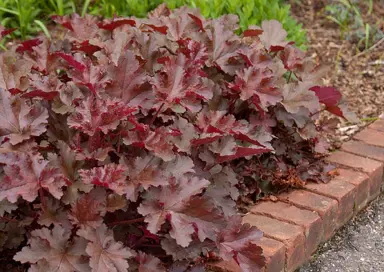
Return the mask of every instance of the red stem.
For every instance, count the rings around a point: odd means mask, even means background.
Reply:
[[[324,111],[325,111],[325,107],[324,109],[322,109],[316,112],[311,114],[310,117],[311,117]]]
[[[44,195],[43,188],[40,188],[38,191],[41,203],[42,209],[45,213],[46,209],[46,203]]]
[[[163,107],[165,103],[163,103],[159,108],[155,114],[152,118],[149,125],[152,125],[158,115],[160,111]]]
[[[121,141],[121,131],[118,135],[118,143],[117,152],[120,153]]]
[[[0,216],[0,221],[14,222],[18,222],[18,220],[12,218],[8,218],[6,217]]]
[[[108,224],[109,226],[122,225],[127,224],[131,224],[141,222],[143,222],[145,218],[143,217],[140,218],[132,219],[129,220],[117,221],[109,223]]]

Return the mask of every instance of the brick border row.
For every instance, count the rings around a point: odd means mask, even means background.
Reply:
[[[242,220],[264,231],[264,236],[258,244],[263,248],[267,261],[264,272],[292,272],[308,261],[319,245],[332,237],[336,231],[380,194],[382,188],[384,157],[384,119],[379,119],[354,136],[352,140],[343,144],[341,149],[331,154],[327,159],[338,167],[339,175],[326,184],[308,184],[304,189],[296,190],[278,196],[276,201],[263,201],[254,206]],[[214,266],[218,271],[239,272],[240,269],[235,262],[222,262]]]

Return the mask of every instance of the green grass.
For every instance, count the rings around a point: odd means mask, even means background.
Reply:
[[[175,8],[185,5],[198,8],[205,17],[215,18],[225,14],[231,13],[239,15],[240,21],[240,27],[242,31],[248,28],[249,25],[260,25],[263,20],[275,19],[281,22],[288,33],[288,39],[294,41],[300,48],[305,49],[306,39],[306,35],[301,25],[296,22],[290,14],[290,6],[282,3],[281,0],[163,0],[66,0],[0,0],[0,24],[9,28],[17,28],[13,35],[24,40],[30,38],[42,30],[48,36],[46,25],[50,22],[49,17],[54,14],[61,15],[70,14],[74,12],[83,15],[86,13],[106,17],[111,17],[115,15],[124,16],[128,16],[145,17],[148,11],[152,10],[165,1],[170,8]]]

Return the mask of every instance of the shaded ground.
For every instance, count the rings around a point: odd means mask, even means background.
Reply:
[[[312,258],[312,261],[297,271],[300,272],[373,272],[384,271],[384,193],[377,199],[371,205],[340,230],[330,241],[324,244]]]

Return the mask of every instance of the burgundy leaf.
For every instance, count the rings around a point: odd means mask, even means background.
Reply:
[[[77,71],[82,72],[86,69],[86,66],[78,61],[74,59],[75,58],[71,55],[60,52],[57,52],[54,54],[63,59],[72,67],[77,70]]]
[[[0,39],[1,39],[5,36],[15,31],[17,29],[15,28],[7,29],[0,25]]]
[[[224,16],[217,20],[212,21],[206,28],[209,34],[208,35],[212,43],[212,47],[210,51],[210,62],[212,66],[216,66],[223,71],[231,75],[234,75],[237,69],[242,66],[239,62],[234,61],[234,59],[238,54],[242,46],[239,40],[238,36],[234,35],[233,28],[226,28],[226,25],[234,20],[229,16]],[[225,19],[229,19],[227,23]],[[235,22],[237,23],[237,18]]]
[[[283,95],[283,99],[282,103],[286,110],[290,113],[297,113],[302,107],[310,111],[308,112],[314,113],[318,111],[320,107],[319,101],[317,98],[315,93],[309,90],[308,82],[301,82],[298,84],[291,83],[284,86]]]
[[[155,272],[153,271],[161,272],[165,272],[166,270],[163,266],[160,260],[160,259],[142,252],[139,252],[136,257],[136,259],[139,263],[138,272]]]
[[[162,16],[169,16],[171,14],[171,10],[168,7],[166,3],[163,3],[159,5],[154,9],[148,13],[148,18],[152,19],[153,18],[158,18]]]
[[[200,31],[202,31],[204,27],[204,25],[203,18],[200,16],[198,16],[194,14],[189,13],[188,15],[191,17],[198,26]]]
[[[285,68],[291,71],[300,67],[303,63],[304,58],[305,54],[299,49],[291,45],[287,45],[284,49],[280,56]]]
[[[41,40],[37,39],[31,39],[33,40],[28,40],[23,42],[17,47],[16,51],[20,53],[21,53],[25,51],[31,51],[34,49],[32,48],[39,45],[43,42]]]
[[[175,158],[175,154],[173,150],[173,145],[170,141],[170,136],[172,135],[172,131],[171,131],[165,127],[160,127],[154,130],[156,131],[150,131],[147,126],[144,131],[139,131],[128,133],[128,137],[124,137],[124,144],[129,145],[140,147],[144,147],[148,150],[153,152],[157,156],[165,161],[170,161]]]
[[[29,76],[31,88],[21,96],[24,97],[31,98],[35,97],[39,97],[48,100],[52,100],[58,95],[61,90],[63,86],[63,85],[56,77],[44,76],[37,74],[32,74]]]
[[[89,272],[90,268],[88,263],[88,259],[85,253],[86,242],[83,238],[77,237],[70,239],[71,233],[60,226],[56,226],[51,230],[44,228],[35,230],[31,232],[31,237],[29,240],[29,246],[25,246],[22,250],[15,255],[14,260],[24,263],[33,263],[32,268],[36,268],[40,272],[43,267],[45,271],[70,271]]]
[[[348,106],[343,103],[342,103],[337,106],[331,106],[326,108],[329,112],[335,115],[345,119],[352,123],[358,123],[359,121],[359,120],[353,112],[349,111]]]
[[[80,41],[84,41],[91,40],[96,37],[99,33],[98,20],[97,18],[88,14],[81,16],[75,13],[71,15],[59,16],[53,16],[52,18],[56,23],[60,24],[64,27],[69,30],[66,36],[72,40]]]
[[[132,201],[136,201],[138,197],[138,193],[143,189],[147,190],[151,187],[166,186],[174,178],[180,178],[185,174],[194,172],[193,168],[194,166],[192,160],[187,157],[182,156],[178,156],[173,160],[169,162],[162,162],[162,159],[148,155],[144,157],[138,157],[133,160],[124,159],[123,161],[128,169],[128,181],[126,184],[127,188],[126,197]]]
[[[236,214],[236,205],[235,201],[239,198],[239,191],[236,186],[238,184],[239,180],[235,172],[229,167],[225,165],[220,172],[213,175],[213,182],[206,191],[205,196],[209,197],[214,201],[216,205],[222,209],[225,216],[232,216]]]
[[[72,227],[70,221],[69,221],[64,207],[62,206],[60,201],[56,199],[49,197],[47,197],[47,201],[45,203],[45,209],[41,211],[38,221],[39,224],[43,226],[49,227],[52,225],[50,224],[62,226],[66,229],[71,229]]]
[[[314,60],[310,58],[305,58],[301,66],[299,66],[295,74],[296,74],[301,81],[311,83],[311,87],[321,84],[323,78],[326,74],[328,72],[328,68],[326,66],[320,65],[314,62]]]
[[[314,92],[319,99],[319,102],[324,104],[327,107],[332,107],[338,105],[342,97],[341,93],[335,88],[333,87],[317,86],[315,86],[308,89]]]
[[[46,100],[52,100],[60,93],[53,91],[55,92],[45,92],[41,90],[35,90],[31,91],[22,95],[23,98],[31,98],[38,97],[42,98]]]
[[[0,54],[0,217],[0,244],[10,258],[16,249],[23,248],[13,257],[32,271],[88,271],[191,272],[204,271],[206,266],[220,259],[237,262],[242,271],[251,272],[261,271],[265,262],[260,244],[261,231],[242,223],[238,209],[245,195],[258,196],[277,187],[302,186],[305,181],[327,182],[332,175],[316,153],[327,151],[326,143],[321,140],[320,134],[331,133],[336,121],[318,120],[322,108],[351,122],[356,121],[339,92],[331,87],[320,87],[326,71],[287,40],[287,33],[276,20],[263,22],[262,27],[252,26],[239,36],[238,16],[229,14],[216,18],[204,19],[197,9],[185,7],[170,10],[164,2],[144,18],[117,18],[105,19],[87,14],[81,15],[54,16],[53,20],[59,24],[50,26],[51,38],[40,36],[32,40],[7,42],[7,50]],[[11,32],[0,27],[0,37]]]
[[[15,97],[11,97],[11,94],[5,90],[0,88],[0,136],[9,138],[11,144],[18,144],[25,140],[29,139],[32,136],[38,136],[45,132],[48,120],[48,114],[47,109],[44,108],[37,103],[31,104],[28,105],[26,100]]]
[[[163,16],[159,17],[160,21],[166,25],[167,29],[167,33],[170,40],[175,41],[179,41],[188,37],[189,34],[202,29],[201,22],[202,22],[200,17],[200,23],[199,20],[198,15],[195,10],[191,10],[193,9],[183,6],[179,8],[179,9],[168,16]],[[195,13],[195,19],[192,17]]]
[[[89,193],[85,194],[81,197],[73,204],[70,213],[67,215],[72,223],[80,227],[84,228],[88,227],[95,228],[101,225],[103,221],[102,215],[104,215],[106,210],[104,200],[105,200],[103,196],[99,196],[97,191],[94,190]]]
[[[258,155],[271,151],[270,149],[262,148],[252,148],[242,147],[238,147],[235,153],[231,155],[224,156],[220,156],[217,158],[217,162],[220,163],[227,161],[228,161],[243,157]]]
[[[127,259],[131,258],[135,256],[135,252],[128,248],[127,248],[120,242],[115,241],[112,230],[109,229],[103,224],[94,230],[90,229],[81,229],[76,233],[90,242],[87,245],[85,250],[90,257],[89,264],[93,272],[101,272],[105,271],[118,272],[125,272],[129,267]]]
[[[59,60],[49,49],[51,45],[50,41],[46,40],[42,40],[42,43],[36,46],[32,46],[32,51],[26,51],[22,54],[26,59],[30,61],[33,68],[39,71],[45,75],[48,73],[56,71],[57,67],[56,67],[59,61]]]
[[[27,87],[26,85],[25,79],[30,71],[31,71],[32,63],[29,61],[20,57],[11,51],[5,51],[0,56],[0,88],[8,90],[12,89],[16,89],[23,90]]]
[[[260,36],[263,32],[264,31],[260,28],[256,26],[254,26],[244,31],[243,34],[244,37],[255,37]]]
[[[208,59],[207,49],[203,44],[196,41],[194,41],[190,39],[186,39],[184,40],[179,40],[178,42],[180,46],[179,51],[183,53],[187,58],[189,60],[188,65],[189,66],[185,68],[189,73],[193,73],[195,72],[199,73],[204,74],[200,69],[204,68],[205,63]]]
[[[207,100],[212,97],[212,91],[213,83],[208,79],[202,79],[198,74],[194,73],[190,74],[186,69],[189,65],[189,61],[184,54],[178,54],[177,57],[170,57],[165,59],[162,70],[153,78],[152,83],[158,96],[159,103],[164,103],[165,105],[164,110],[170,108],[175,111],[178,104],[191,111],[194,112],[198,111],[201,107],[200,103],[193,100],[193,98]]]
[[[81,51],[90,55],[91,55],[100,50],[101,49],[99,46],[91,44],[90,43],[88,40],[78,43],[74,43],[72,47],[72,50],[77,51]]]
[[[221,216],[209,200],[199,197],[193,197],[198,194],[210,183],[206,180],[195,177],[182,177],[176,182],[162,188],[151,188],[145,196],[145,200],[138,209],[141,214],[145,216],[145,220],[148,224],[148,230],[156,234],[164,223],[168,220],[172,227],[170,234],[172,238],[176,239],[177,243],[185,248],[192,240],[191,235],[197,232],[198,237],[202,242],[206,237],[211,238],[215,236],[215,231],[220,223],[220,216]]]
[[[273,52],[278,51],[284,50],[285,47],[289,44],[290,44],[287,40],[286,42],[287,33],[282,27],[281,23],[279,21],[275,20],[272,20],[268,21],[263,21],[262,23],[262,27],[263,33],[259,36],[261,40],[267,49]]]
[[[320,103],[324,104],[326,106],[326,110],[335,115],[345,119],[353,123],[359,122],[354,113],[350,112],[342,99],[341,93],[334,87],[315,86],[309,89],[314,92],[318,98]]]
[[[244,272],[262,271],[262,269],[265,264],[265,259],[262,255],[262,248],[254,244],[259,241],[263,234],[256,227],[252,227],[248,224],[241,225],[242,218],[239,216],[233,216],[230,220],[226,228],[222,230],[218,236],[217,242],[220,251],[219,256],[226,260],[235,259]]]
[[[73,128],[79,129],[88,135],[93,136],[97,131],[101,131],[104,133],[115,129],[119,124],[121,120],[125,119],[133,113],[136,109],[126,106],[117,100],[112,100],[110,99],[104,100],[90,96],[86,99],[76,108],[76,112],[71,114],[71,115],[68,119],[68,125]]]
[[[108,70],[108,74],[113,83],[107,88],[107,92],[114,97],[120,98],[123,102],[128,103],[134,98],[144,91],[143,85],[148,82],[149,78],[146,74],[141,67],[134,54],[127,50],[123,55],[121,55],[116,66],[110,66]]]
[[[253,67],[238,71],[234,82],[229,84],[229,87],[236,91],[240,93],[240,98],[245,101],[254,96],[254,95],[258,96],[261,105],[263,109],[267,109],[267,107],[271,105],[275,105],[282,100],[281,94],[276,85],[275,85],[273,72],[267,69],[263,70]]]
[[[167,34],[168,27],[166,26],[157,26],[153,24],[145,24],[145,25],[158,32],[162,34]]]
[[[79,173],[82,179],[85,184],[92,184],[108,188],[120,195],[125,194],[127,189],[126,184],[127,184],[126,179],[126,175],[125,173],[127,169],[122,165],[113,164],[109,164],[102,167],[96,167],[89,170],[80,170]]]
[[[31,202],[35,200],[38,194],[38,191],[43,188],[49,191],[52,195],[58,199],[63,195],[62,188],[65,184],[63,177],[59,170],[49,164],[49,161],[43,159],[40,154],[34,154],[30,152],[4,152],[0,154],[0,164],[3,164],[4,175],[0,184],[0,200],[7,199],[12,203],[16,202],[19,196],[26,200]]]
[[[103,22],[98,24],[99,27],[107,30],[112,31],[117,28],[121,26],[126,25],[135,26],[136,24],[135,20],[131,19],[117,19],[115,18],[110,20],[106,20]]]
[[[98,65],[94,65],[90,59],[85,58],[83,54],[77,53],[73,56],[69,55],[68,58],[74,61],[77,68],[69,69],[68,69],[67,73],[68,79],[65,81],[73,80],[73,82],[80,86],[88,88],[91,93],[96,96],[103,92],[104,92],[106,86],[110,81],[106,70],[104,66]],[[78,68],[82,70],[78,70]]]
[[[64,16],[55,15],[51,16],[51,19],[58,24],[59,24],[68,29],[73,31],[72,24],[71,26],[70,17],[68,16]]]
[[[188,247],[184,247],[180,246],[177,242],[168,235],[166,235],[165,239],[162,239],[161,244],[162,247],[168,255],[172,255],[174,261],[180,261],[186,259],[195,259],[200,257],[202,253],[205,253],[213,250],[215,244],[208,240],[201,242],[197,239],[195,239],[190,243]],[[173,263],[172,268],[176,267],[178,262]],[[184,272],[184,270],[181,271]],[[188,262],[187,265],[188,267]]]

